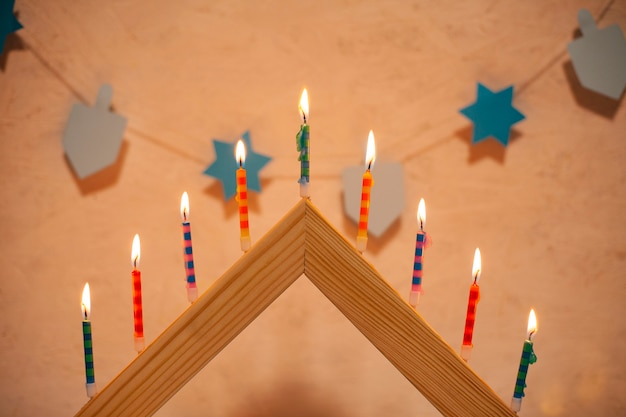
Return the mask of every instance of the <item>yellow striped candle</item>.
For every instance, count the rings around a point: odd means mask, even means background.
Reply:
[[[373,132],[370,130],[368,138],[366,157],[366,170],[362,178],[362,188],[360,210],[356,246],[360,253],[364,252],[366,248],[368,239],[367,231],[368,227],[370,201],[371,199],[371,189],[374,185],[374,181],[371,173],[371,169],[375,159],[375,144]]]
[[[236,146],[236,150],[235,154],[239,167],[236,173],[236,183],[237,181],[236,197],[239,209],[240,227],[240,238],[241,248],[244,252],[250,249],[251,243],[249,228],[248,213],[247,184],[247,178],[245,169],[243,167],[245,160],[245,147],[243,141],[239,140]]]

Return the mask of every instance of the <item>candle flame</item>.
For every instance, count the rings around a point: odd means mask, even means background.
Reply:
[[[136,233],[133,239],[131,255],[131,264],[132,264],[134,268],[138,268],[140,257],[140,242],[139,235],[137,234]]]
[[[476,248],[473,262],[472,275],[473,280],[475,284],[477,284],[480,278],[482,270],[481,260],[481,256],[479,248]]]
[[[240,167],[243,166],[244,161],[245,163],[246,154],[244,142],[240,139],[237,143],[235,153],[236,159]]]
[[[88,283],[86,283],[83,290],[82,297],[81,307],[82,313],[84,319],[87,320],[90,318],[90,308],[91,310],[90,301],[90,288]]]
[[[425,224],[426,218],[426,213],[425,202],[423,198],[421,198],[418,205],[417,214],[417,221],[421,231],[424,231]]]
[[[309,111],[308,94],[306,88],[305,88],[302,93],[299,105],[299,109],[301,117],[303,123],[306,124],[309,117]]]
[[[527,330],[528,340],[532,340],[533,337],[536,333],[538,329],[537,325],[537,321],[534,309],[531,309],[529,316]]]
[[[189,215],[189,200],[187,192],[183,192],[181,199],[180,210],[181,215],[183,222],[187,222]]]
[[[374,135],[372,130],[370,130],[368,137],[366,156],[366,161],[367,169],[371,169],[372,166],[375,160],[375,144]]]

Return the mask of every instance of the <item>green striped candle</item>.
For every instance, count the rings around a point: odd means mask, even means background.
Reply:
[[[308,94],[306,88],[302,92],[299,108],[300,114],[301,114],[302,124],[298,133],[296,136],[297,150],[300,154],[298,160],[300,161],[301,167],[300,179],[298,181],[300,185],[300,197],[309,198],[310,165],[310,145],[309,126],[307,122],[309,115]]]
[[[83,334],[84,355],[86,378],[86,389],[87,395],[90,399],[95,395],[96,391],[93,356],[92,333],[90,317],[90,294],[89,285],[87,282],[84,287],[81,306],[83,318],[82,324]]]
[[[511,405],[511,409],[516,412],[520,411],[522,399],[525,395],[524,390],[526,387],[526,379],[529,365],[535,363],[537,358],[534,352],[532,339],[537,331],[537,326],[536,317],[533,309],[532,308],[529,317],[527,335],[527,340],[525,340],[519,367]]]

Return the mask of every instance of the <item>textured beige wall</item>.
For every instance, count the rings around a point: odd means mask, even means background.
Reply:
[[[606,25],[616,23],[626,29],[626,4],[621,1],[352,1],[112,1],[17,1],[16,9],[25,28],[10,38],[0,59],[0,248],[0,416],[72,416],[85,402],[79,299],[86,279],[92,287],[96,380],[101,388],[133,359],[129,248],[134,233],[141,233],[145,331],[149,342],[186,308],[178,204],[183,189],[189,191],[198,284],[202,292],[240,256],[235,202],[222,202],[220,184],[201,174],[214,158],[211,138],[232,140],[249,128],[256,149],[274,159],[262,172],[263,193],[250,197],[252,240],[261,237],[298,200],[298,166],[294,140],[299,124],[297,104],[302,86],[309,87],[311,109],[313,202],[340,231],[352,239],[357,229],[342,213],[340,173],[345,166],[360,163],[368,129],[375,129],[380,159],[403,163],[407,204],[401,217],[381,239],[372,240],[365,255],[402,295],[409,292],[417,200],[424,196],[428,206],[428,228],[435,242],[427,253],[421,314],[454,348],[460,347],[474,247],[481,247],[484,269],[471,365],[507,403],[512,393],[529,309],[535,307],[541,329],[535,340],[538,362],[531,367],[522,416],[626,415],[625,339],[626,199],[626,115],[622,105],[586,92],[576,83],[565,47],[575,34],[577,9],[586,7]],[[439,414],[305,278],[300,280],[156,414],[160,416],[434,416]],[[113,108],[130,119],[118,165],[80,182],[64,158],[60,138],[72,104],[93,101],[102,82],[114,85]],[[515,106],[526,115],[506,151],[492,140],[470,148],[471,124],[457,110],[474,101],[477,80],[496,90],[516,85]]]

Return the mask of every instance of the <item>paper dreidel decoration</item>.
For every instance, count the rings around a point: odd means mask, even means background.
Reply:
[[[236,172],[239,166],[235,157],[235,147],[237,140],[230,142],[226,142],[214,139],[213,142],[216,160],[202,173],[217,179],[221,182],[223,187],[224,199],[228,200],[236,194]],[[254,151],[249,131],[245,131],[241,136],[245,146],[245,161],[243,166],[246,170],[247,176],[247,188],[257,192],[261,192],[261,188],[259,176],[259,172],[272,158]]]
[[[371,195],[368,228],[368,233],[376,237],[381,236],[402,213],[404,204],[404,188],[402,168],[400,163],[393,163],[377,162],[372,171],[374,182],[371,191]],[[361,184],[364,169],[362,164],[358,166],[351,166],[344,169],[342,175],[343,194],[345,214],[358,225],[360,213]]]
[[[77,176],[81,179],[97,172],[115,162],[119,153],[127,120],[122,116],[112,113],[109,109],[113,91],[112,87],[108,84],[104,84],[100,87],[94,108],[80,104],[74,104],[63,137],[63,146],[66,154]]]
[[[15,0],[2,0],[0,3],[0,54],[2,54],[6,38],[10,34],[22,28],[24,28],[14,15],[13,11]]]
[[[575,72],[582,86],[588,89],[617,100],[622,94],[626,85],[626,40],[621,29],[617,24],[601,29],[597,28],[596,24],[590,12],[585,9],[581,9],[578,14],[579,27],[583,36],[571,42],[567,46]]]
[[[498,92],[494,92],[479,82],[477,85],[477,98],[474,103],[460,110],[461,113],[473,122],[474,126],[472,144],[477,143],[487,138],[492,137],[506,147],[509,141],[511,126],[524,119],[524,115],[512,106],[513,92],[513,86],[510,86]]]

